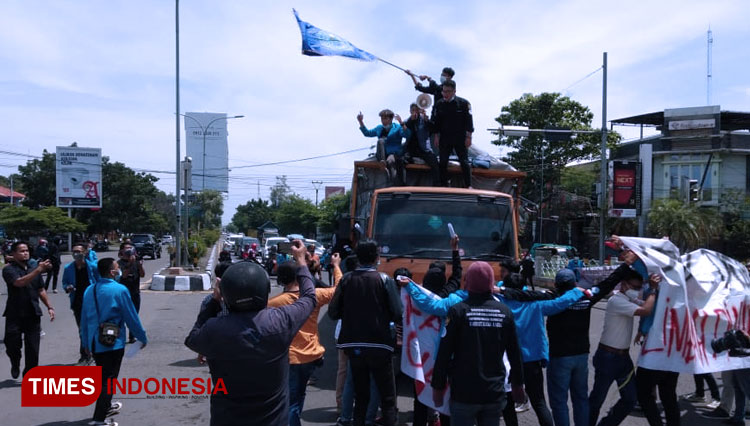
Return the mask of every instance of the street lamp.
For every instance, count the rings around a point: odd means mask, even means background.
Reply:
[[[199,121],[195,118],[191,116],[183,114],[179,114],[186,118],[190,118],[202,129],[203,138],[202,169],[203,167],[202,173],[203,177],[202,180],[201,191],[203,191],[207,188],[205,187],[206,167],[206,138],[207,132],[210,128],[213,123],[220,120],[224,120],[244,118],[244,115],[239,115],[228,117],[219,117],[209,122],[207,126],[204,128]]]

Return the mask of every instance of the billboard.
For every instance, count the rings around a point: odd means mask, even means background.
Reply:
[[[101,148],[56,147],[56,206],[64,208],[102,208],[102,187]]]
[[[341,186],[326,186],[325,189],[325,199],[327,199],[332,196],[341,194],[345,194],[345,187]]]
[[[631,218],[635,218],[640,212],[641,190],[640,183],[640,163],[636,161],[628,161],[613,161],[609,163],[610,201],[609,215],[612,217]]]
[[[197,113],[189,112],[184,115],[187,155],[192,158],[192,191],[199,191],[207,189],[228,192],[228,154],[227,131],[227,117],[225,113]]]

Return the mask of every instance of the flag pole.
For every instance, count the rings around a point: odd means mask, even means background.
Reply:
[[[377,59],[382,62],[393,67],[402,71],[406,72],[408,71],[394,64],[383,59],[378,57]]]

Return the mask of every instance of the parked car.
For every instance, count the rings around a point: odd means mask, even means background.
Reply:
[[[161,246],[152,234],[133,234],[130,239],[134,246],[138,255],[142,257],[149,256],[153,259],[160,258],[161,256]]]
[[[161,237],[161,242],[164,244],[170,244],[170,245],[174,243],[174,240],[172,236],[168,234],[166,234]]]

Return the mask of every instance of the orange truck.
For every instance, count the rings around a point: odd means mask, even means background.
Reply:
[[[464,270],[473,262],[480,260],[489,262],[498,276],[500,260],[510,257],[518,260],[519,194],[525,173],[517,171],[502,163],[500,167],[486,169],[477,167],[472,170],[473,189],[429,186],[431,182],[428,165],[410,164],[406,166],[406,186],[388,186],[384,166],[378,161],[360,161],[354,163],[350,217],[351,241],[368,238],[375,239],[381,248],[379,270],[391,276],[397,268],[404,267],[411,271],[415,281],[421,283],[430,263],[438,260],[446,262],[448,274],[451,268],[451,250],[448,223],[452,224],[460,240],[459,244]],[[460,181],[460,167],[453,165],[448,167],[453,182]]]

